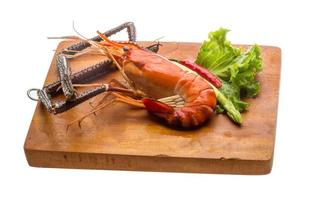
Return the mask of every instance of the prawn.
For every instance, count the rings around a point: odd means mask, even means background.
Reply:
[[[116,100],[122,102],[145,109],[151,114],[156,116],[165,122],[169,125],[180,128],[193,128],[201,125],[209,119],[213,115],[217,102],[215,93],[211,85],[202,77],[197,73],[190,69],[178,63],[173,62],[162,56],[141,47],[135,43],[129,42],[117,42],[109,40],[106,36],[98,31],[98,35],[102,38],[102,42],[95,42],[91,41],[91,45],[96,46],[99,51],[109,57],[117,67],[121,74],[128,84],[128,88],[121,89],[110,86],[106,89],[116,96]],[[98,111],[111,103],[111,102],[102,106],[98,106],[92,112],[87,114],[83,118],[94,112]]]

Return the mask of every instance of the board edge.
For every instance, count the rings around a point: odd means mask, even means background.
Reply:
[[[83,169],[94,169],[115,170],[138,171],[163,172],[175,172],[198,173],[225,174],[252,175],[265,175],[271,172],[273,159],[267,160],[250,160],[228,159],[213,159],[191,158],[187,158],[164,156],[144,156],[107,154],[91,153],[64,152],[60,151],[55,152],[29,149],[24,147],[26,158],[29,165],[33,167],[54,168]]]

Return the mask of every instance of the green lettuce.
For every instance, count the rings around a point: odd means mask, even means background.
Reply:
[[[221,28],[219,30],[209,33],[209,37],[208,41],[204,41],[197,56],[196,63],[206,68],[219,77],[222,81],[222,86],[216,93],[219,105],[218,103],[217,111],[218,113],[225,112],[237,123],[241,124],[242,121],[240,113],[248,109],[249,104],[241,99],[245,98],[251,98],[257,96],[260,90],[260,84],[256,79],[256,74],[262,70],[262,62],[260,54],[260,49],[258,45],[254,45],[243,52],[240,48],[232,47],[231,42],[226,39],[226,35],[229,30]]]

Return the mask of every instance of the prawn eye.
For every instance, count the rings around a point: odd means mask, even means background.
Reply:
[[[129,47],[128,46],[124,46],[123,48],[123,52],[124,50],[125,52],[129,51]]]

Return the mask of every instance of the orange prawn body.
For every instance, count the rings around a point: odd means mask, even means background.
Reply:
[[[202,125],[205,122],[213,115],[217,102],[214,90],[210,84],[203,78],[186,67],[181,67],[173,62],[158,54],[149,51],[131,43],[118,43],[108,40],[104,35],[100,35],[105,41],[105,46],[114,57],[116,61],[120,64],[125,74],[134,84],[135,88],[147,95],[141,101],[149,112],[162,119],[168,124],[176,127],[191,128]],[[171,105],[160,100],[177,95],[183,100],[183,105]]]
[[[150,97],[145,99],[144,97],[143,102],[147,110],[165,121],[170,125],[178,127],[192,128],[201,125],[213,115],[216,104],[216,97],[214,91],[208,82],[203,78],[195,73],[191,73],[189,70],[185,70],[174,63],[155,53],[142,49],[131,49],[127,54],[127,64],[123,66],[126,74],[134,82],[138,89],[142,91]],[[158,101],[152,100],[171,96],[178,95],[184,99],[184,105],[179,107],[172,107]]]

